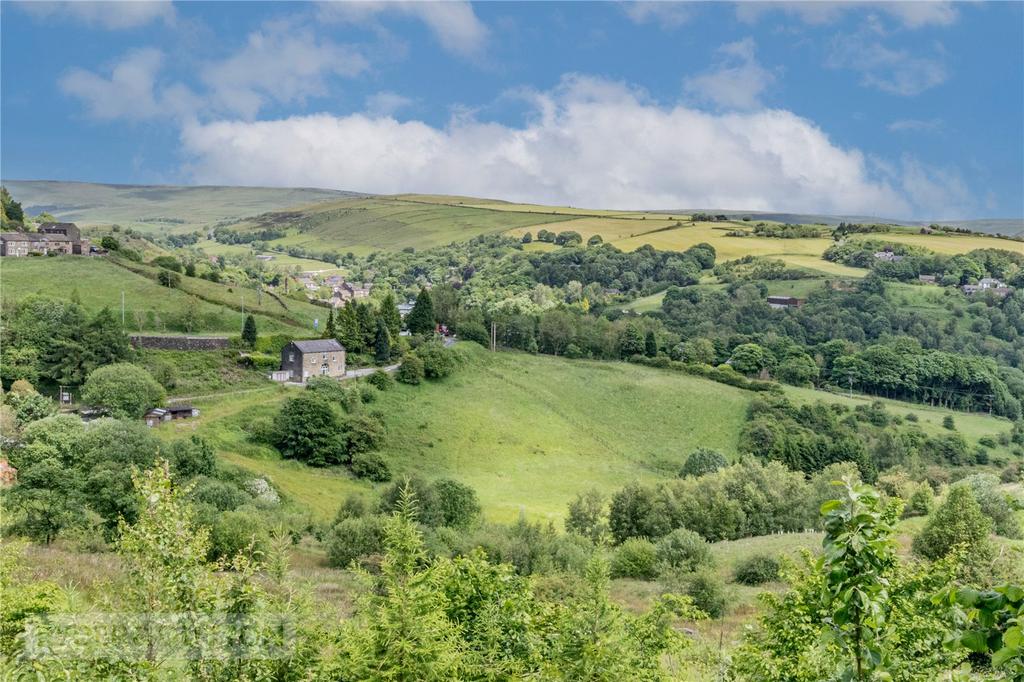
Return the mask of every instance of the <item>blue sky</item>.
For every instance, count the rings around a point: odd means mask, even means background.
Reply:
[[[374,192],[437,192],[597,207],[638,208],[707,207],[880,215],[928,219],[1024,216],[1024,3],[800,3],[400,3],[14,3],[4,1],[2,11],[0,173],[4,178],[146,183],[313,186]]]

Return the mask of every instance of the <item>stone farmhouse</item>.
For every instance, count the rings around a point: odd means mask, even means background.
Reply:
[[[284,346],[281,352],[281,372],[288,372],[288,379],[305,383],[309,378],[317,376],[327,376],[337,378],[344,377],[346,370],[346,350],[336,339],[318,339],[293,341]]]
[[[23,257],[32,254],[48,255],[52,254],[67,255],[88,255],[95,250],[88,239],[83,239],[76,224],[72,223],[43,223],[37,232],[9,232],[0,234],[0,256]]]

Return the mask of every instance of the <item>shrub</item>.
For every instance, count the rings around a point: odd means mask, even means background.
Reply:
[[[162,403],[165,396],[164,388],[144,369],[130,363],[116,363],[98,368],[90,374],[82,389],[82,401],[87,404],[107,409],[115,418],[139,418],[150,408]]]
[[[741,560],[735,568],[734,575],[736,582],[750,586],[754,586],[777,580],[779,576],[780,563],[774,558],[767,555],[752,555]]]
[[[1014,462],[1005,467],[1000,474],[1000,479],[1002,483],[1015,483],[1024,480],[1024,463],[1020,462]]]
[[[236,486],[221,480],[202,476],[197,479],[191,493],[192,499],[198,504],[207,504],[221,512],[234,510],[249,500],[248,496]]]
[[[921,483],[910,493],[904,512],[904,516],[908,517],[915,516],[924,516],[931,513],[935,505],[934,494],[930,486],[925,483]]]
[[[284,457],[297,459],[313,466],[322,466],[342,463],[348,456],[342,425],[336,408],[322,398],[307,391],[286,401],[276,419],[274,427],[275,445]]]
[[[235,510],[221,513],[216,519],[210,532],[210,559],[222,558],[229,559],[238,554],[248,554],[265,553],[269,544],[269,535],[258,515],[248,510]]]
[[[992,521],[994,532],[1004,537],[1018,539],[1022,536],[1016,513],[1016,506],[1011,500],[1006,493],[999,488],[999,480],[992,474],[974,474],[963,479],[955,484],[953,488],[963,486],[969,488],[980,506],[982,513]]]
[[[395,383],[395,379],[389,372],[379,369],[366,378],[368,383],[380,391],[388,391]]]
[[[956,428],[954,419],[952,415],[946,415],[943,419],[942,423],[943,427],[949,430],[955,430]]]
[[[216,466],[216,457],[212,447],[203,439],[197,436],[192,436],[188,439],[176,440],[168,450],[168,458],[176,474],[182,479],[187,479],[200,475],[209,476],[213,474]]]
[[[725,467],[728,463],[722,454],[712,449],[702,447],[695,450],[688,456],[686,461],[679,474],[682,477],[690,476],[699,477]]]
[[[684,587],[683,593],[691,598],[695,606],[713,618],[718,618],[725,614],[727,599],[724,584],[718,576],[709,571],[700,571],[686,577],[683,583]]]
[[[994,448],[998,445],[996,439],[991,436],[984,436],[978,439],[978,444],[988,449]]]
[[[628,539],[618,547],[611,562],[610,570],[612,578],[630,578],[644,580],[653,580],[657,575],[657,554],[655,545],[646,539],[633,537]]]
[[[384,545],[384,519],[379,516],[366,516],[359,518],[349,518],[341,521],[334,526],[327,541],[327,556],[329,565],[338,568],[347,568],[352,562],[369,555],[382,553]]]
[[[354,475],[360,478],[364,478],[374,482],[386,482],[391,480],[391,474],[389,466],[383,456],[375,452],[361,452],[353,455],[351,463],[351,469]]]
[[[712,566],[714,562],[709,545],[703,537],[693,531],[683,528],[678,528],[659,540],[656,546],[656,555],[660,571],[672,570],[692,572],[702,568]]]
[[[423,362],[424,372],[425,377],[437,379],[444,378],[451,375],[455,371],[456,365],[456,357],[452,350],[440,343],[430,342],[420,346],[415,353]]]
[[[951,488],[948,497],[929,518],[927,524],[918,536],[914,538],[912,545],[914,553],[927,559],[936,560],[946,556],[955,548],[962,546],[967,558],[983,560],[990,554],[988,535],[993,524],[982,512],[981,508],[968,486],[959,485]]]
[[[469,526],[480,516],[481,508],[474,489],[467,485],[451,479],[438,479],[432,485],[436,507],[440,515],[440,523],[446,526],[464,528]]]
[[[344,419],[344,439],[346,451],[350,457],[358,453],[364,453],[379,448],[383,442],[385,434],[383,422],[379,418],[366,414],[353,414]]]
[[[418,385],[425,377],[424,361],[413,352],[404,356],[402,362],[397,371],[397,380],[403,383],[414,385]]]

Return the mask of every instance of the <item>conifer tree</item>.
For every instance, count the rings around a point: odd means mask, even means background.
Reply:
[[[376,324],[374,312],[369,304],[365,303],[358,303],[356,309],[356,316],[358,324],[358,330],[360,337],[360,348],[366,350],[372,348],[376,335]]]
[[[338,317],[336,322],[337,334],[336,338],[348,349],[354,352],[358,352],[362,349],[361,338],[358,321],[356,315],[356,303],[349,301],[339,312]]]
[[[378,317],[374,343],[375,361],[380,364],[386,363],[390,360],[391,350],[391,341],[388,327],[383,318]]]
[[[323,338],[337,338],[337,330],[335,321],[334,310],[331,308],[325,327]]]
[[[253,315],[249,314],[245,319],[241,336],[242,341],[249,347],[253,348],[257,341],[258,336],[256,323]]]
[[[406,326],[412,334],[431,334],[435,328],[435,318],[432,300],[429,292],[423,287],[419,293],[413,308],[406,319]]]
[[[386,325],[392,340],[397,339],[401,329],[401,318],[394,293],[389,290],[380,304],[379,314],[383,319]]]

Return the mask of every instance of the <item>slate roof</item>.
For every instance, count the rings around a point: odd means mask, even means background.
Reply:
[[[299,340],[291,342],[302,352],[307,353],[330,352],[343,351],[344,347],[335,339],[319,339],[317,340]]]

